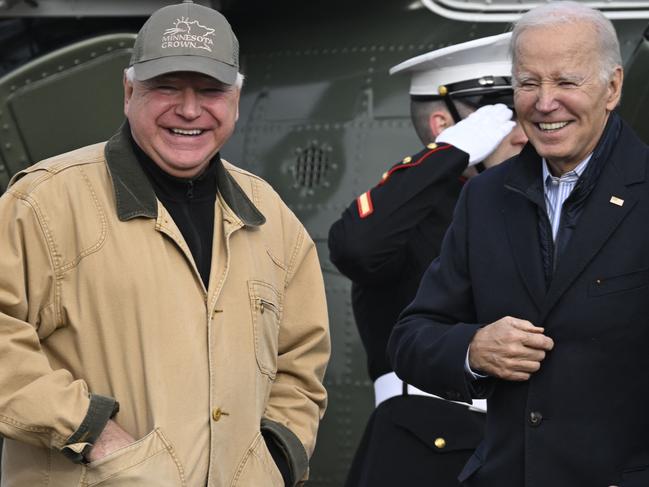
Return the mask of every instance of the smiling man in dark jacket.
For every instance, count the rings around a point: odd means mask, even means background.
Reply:
[[[647,344],[649,340],[649,233],[645,228],[649,217],[649,150],[613,111],[620,99],[623,75],[618,42],[613,26],[601,13],[573,2],[555,2],[528,12],[516,24],[512,38],[514,97],[517,115],[530,141],[521,154],[468,183],[463,190],[440,255],[425,274],[414,302],[403,312],[390,340],[389,350],[396,373],[416,386],[451,399],[470,402],[472,397],[489,397],[486,438],[462,471],[459,479],[471,487],[581,487],[619,485],[624,487],[649,486],[649,418],[645,411],[649,395],[642,378],[649,367]]]

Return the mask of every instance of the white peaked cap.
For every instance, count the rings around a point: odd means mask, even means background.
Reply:
[[[511,61],[509,53],[509,47],[511,32],[502,34],[481,38],[458,44],[449,46],[411,58],[391,68],[389,74],[406,73],[411,73],[410,95],[439,95],[439,86],[446,86],[454,83],[478,79],[489,76],[498,77],[511,77]]]

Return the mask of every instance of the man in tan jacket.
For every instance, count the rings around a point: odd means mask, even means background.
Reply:
[[[300,223],[265,181],[220,159],[219,151],[235,129],[242,79],[238,71],[238,43],[225,17],[211,9],[187,2],[157,10],[140,30],[124,81],[126,122],[111,140],[48,159],[16,175],[0,201],[0,434],[6,438],[2,462],[2,487],[46,485],[54,487],[85,486],[210,486],[275,487],[295,485],[306,478],[319,421],[327,403],[322,381],[330,349],[323,283],[315,246]]]

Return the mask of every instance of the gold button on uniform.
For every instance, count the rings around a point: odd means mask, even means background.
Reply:
[[[429,143],[427,146],[427,148],[431,150],[437,148],[437,144],[435,143]]]
[[[405,157],[402,161],[403,164],[407,164],[411,162],[412,161],[412,157],[408,156],[409,157]]]
[[[212,414],[212,418],[216,423],[220,420],[222,416],[227,416],[230,414],[226,412],[217,407],[213,409]]]
[[[445,448],[446,446],[446,442],[444,438],[439,437],[434,440],[434,444],[436,448],[441,449]]]

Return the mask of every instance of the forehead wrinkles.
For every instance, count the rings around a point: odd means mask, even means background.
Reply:
[[[597,63],[599,54],[594,28],[588,24],[581,23],[574,26],[563,24],[548,26],[531,27],[521,33],[516,46],[515,59],[515,68],[524,65],[534,66],[538,68],[544,67],[573,66]]]
[[[543,82],[548,81],[566,81],[576,83],[586,82],[593,77],[594,73],[590,72],[568,71],[564,71],[560,70],[547,73],[538,73],[534,71],[528,71],[524,69],[520,69],[515,74],[517,81],[539,81]]]
[[[518,46],[516,60],[513,67],[513,74],[518,79],[537,79],[582,81],[592,77],[599,68],[599,60],[596,55],[596,50],[581,48],[576,44],[558,48],[554,44],[543,48],[532,45],[527,48]]]

